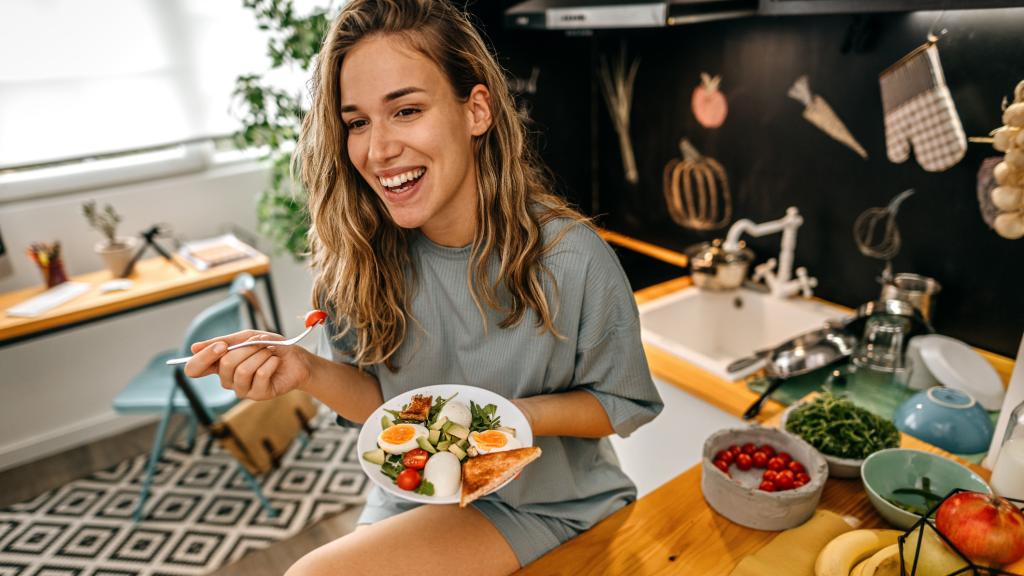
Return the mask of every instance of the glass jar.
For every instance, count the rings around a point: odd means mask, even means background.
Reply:
[[[994,491],[999,495],[1005,497],[1024,500],[1024,401],[1012,411],[1000,449],[994,466],[990,484]]]

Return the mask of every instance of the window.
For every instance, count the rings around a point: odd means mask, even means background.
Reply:
[[[70,160],[199,140],[233,133],[239,125],[231,112],[231,95],[237,75],[267,71],[266,36],[258,28],[251,10],[244,8],[241,0],[3,0],[0,9],[0,171]],[[301,91],[301,80],[289,84]]]

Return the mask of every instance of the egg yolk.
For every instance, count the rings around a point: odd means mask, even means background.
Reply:
[[[505,447],[508,442],[507,436],[501,432],[496,430],[489,430],[482,432],[474,432],[473,436],[478,449],[489,450],[499,449]]]
[[[384,430],[380,437],[382,441],[392,444],[401,444],[413,439],[416,432],[412,426],[399,424],[390,427]]]

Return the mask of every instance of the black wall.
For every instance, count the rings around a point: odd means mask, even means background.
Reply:
[[[887,160],[877,74],[924,41],[939,12],[882,15],[758,17],[652,30],[604,31],[588,36],[569,36],[560,32],[514,31],[500,28],[501,11],[512,2],[489,0],[471,6],[510,74],[527,79],[533,66],[540,66],[537,94],[520,96],[530,110],[538,143],[563,192],[608,228],[676,249],[726,233],[701,233],[679,228],[669,219],[664,203],[661,178],[666,162],[679,156],[678,140],[685,136],[703,153],[718,160],[729,174],[735,217],[763,221],[782,217],[787,206],[796,205],[806,219],[798,234],[796,262],[818,278],[817,296],[852,307],[878,296],[881,263],[861,255],[852,238],[853,219],[866,208],[885,205],[892,196],[911,186],[918,192],[902,205],[897,222],[904,243],[893,268],[934,277],[943,285],[933,317],[940,332],[1013,357],[1024,329],[1024,241],[999,238],[980,218],[976,189],[977,170],[984,159],[997,154],[989,145],[971,144],[961,163],[942,173],[926,173],[913,158],[898,166]],[[936,27],[949,29],[938,45],[946,77],[967,136],[984,136],[1001,124],[1000,102],[1024,76],[1024,8],[944,12]],[[596,82],[598,56],[617,54],[622,41],[641,62],[635,88],[631,130],[640,177],[637,187],[625,183],[618,145]],[[800,117],[804,106],[786,95],[795,78],[808,74],[812,91],[826,99],[869,154],[866,161]],[[730,116],[719,129],[701,128],[690,111],[690,95],[702,71],[721,75]],[[779,235],[746,239],[761,260],[778,255]]]

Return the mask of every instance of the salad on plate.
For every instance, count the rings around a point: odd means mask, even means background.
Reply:
[[[511,402],[487,390],[468,386],[442,385],[418,389],[399,396],[380,407],[365,424],[360,434],[359,443],[364,470],[382,488],[403,498],[426,503],[459,503],[464,506],[475,499],[500,488],[540,454],[540,449],[532,446],[532,435],[525,417]]]

